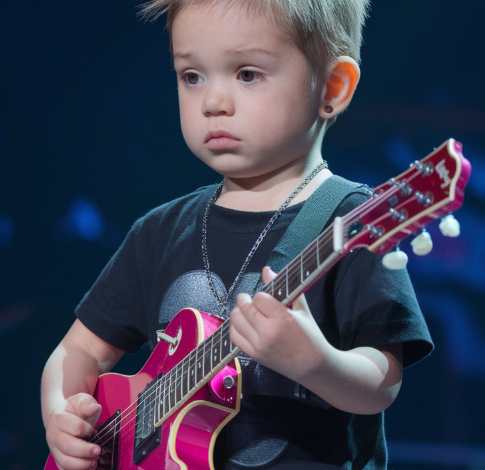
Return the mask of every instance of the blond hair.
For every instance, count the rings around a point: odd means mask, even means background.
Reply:
[[[362,40],[362,28],[367,15],[370,0],[152,0],[141,6],[141,15],[149,20],[153,21],[160,17],[163,13],[167,12],[167,28],[170,34],[174,19],[181,9],[187,6],[194,5],[222,6],[229,8],[245,9],[247,13],[261,15],[281,27],[283,31],[287,33],[308,60],[310,72],[314,76],[325,72],[329,63],[339,56],[348,55],[360,64],[360,48]]]

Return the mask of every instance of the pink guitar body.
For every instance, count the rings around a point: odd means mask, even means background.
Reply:
[[[206,470],[213,469],[212,454],[217,435],[224,425],[238,413],[241,391],[240,368],[236,358],[212,378],[208,383],[198,390],[161,424],[161,429],[156,446],[136,465],[133,460],[134,452],[136,404],[139,395],[160,373],[166,374],[184,359],[196,346],[213,333],[222,322],[218,317],[187,308],[179,312],[170,323],[164,332],[179,341],[174,347],[165,341],[160,341],[142,370],[134,376],[125,376],[117,374],[107,374],[100,377],[94,396],[102,406],[102,412],[98,424],[98,435],[102,434],[99,428],[119,411],[124,412],[118,426],[117,440],[110,439],[100,458],[97,469],[122,470],[176,470],[183,469]],[[57,470],[58,467],[50,454],[44,470]],[[230,388],[227,388],[227,377],[232,377],[229,381]]]

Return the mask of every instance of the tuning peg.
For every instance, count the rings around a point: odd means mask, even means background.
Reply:
[[[433,247],[433,243],[430,234],[424,230],[410,242],[414,253],[417,255],[422,256],[427,254],[431,251]]]
[[[402,269],[406,267],[408,261],[408,257],[406,253],[397,248],[396,251],[392,251],[384,255],[382,259],[382,262],[385,267],[391,270],[397,270]]]
[[[458,221],[454,217],[451,213],[442,219],[439,225],[441,231],[444,236],[452,237],[456,237],[460,235],[460,225]]]

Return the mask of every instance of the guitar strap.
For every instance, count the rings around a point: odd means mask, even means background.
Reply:
[[[368,197],[373,193],[368,186],[350,181],[336,175],[332,175],[323,182],[306,201],[300,211],[286,231],[278,244],[271,253],[267,264],[276,274],[288,264],[326,228],[337,208],[346,197],[354,193],[360,193]]]
[[[369,198],[372,194],[372,190],[366,185],[352,182],[336,175],[333,175],[324,181],[306,201],[298,214],[288,228],[278,244],[272,252],[267,263],[276,274],[287,265],[328,226],[334,213],[345,198],[354,193],[360,193]],[[298,383],[293,382],[293,388],[289,382],[285,386],[281,383],[274,384],[270,381],[265,384],[265,394],[278,397],[291,398],[310,404],[326,408],[330,406],[320,398]]]

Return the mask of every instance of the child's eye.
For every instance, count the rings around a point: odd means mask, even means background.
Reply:
[[[239,79],[242,81],[246,83],[255,83],[261,80],[261,74],[258,72],[250,70],[243,70],[239,72]]]
[[[189,85],[196,85],[202,83],[203,80],[201,76],[196,73],[192,72],[189,72],[182,75],[181,79]]]

